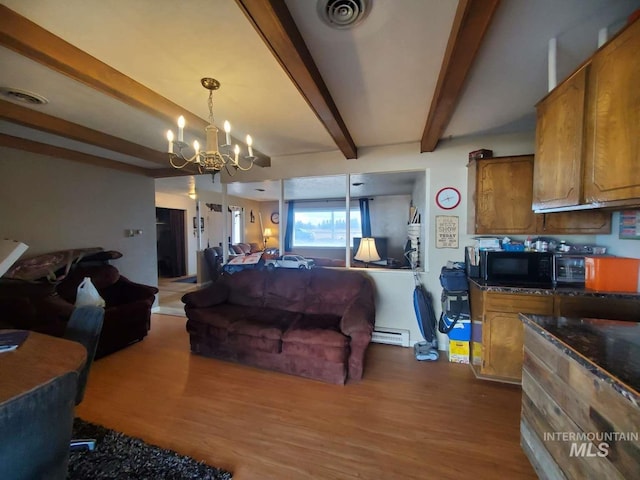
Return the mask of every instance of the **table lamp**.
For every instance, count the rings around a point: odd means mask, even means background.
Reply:
[[[264,245],[264,249],[266,250],[268,239],[272,236],[272,232],[270,228],[265,228],[263,234]]]
[[[375,239],[371,237],[366,237],[361,239],[358,249],[353,259],[364,262],[367,268],[369,263],[381,260],[375,244]]]

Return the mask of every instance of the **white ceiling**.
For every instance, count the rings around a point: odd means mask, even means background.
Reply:
[[[207,116],[207,91],[200,86],[200,77],[215,76],[223,86],[214,94],[214,111],[217,125],[228,118],[237,138],[252,133],[255,147],[269,157],[293,157],[304,153],[334,151],[339,149],[234,0],[0,0],[2,4],[205,120]],[[315,0],[284,0],[357,147],[420,142],[458,3],[453,0],[370,0],[370,13],[361,24],[350,30],[330,29],[318,18]],[[476,135],[485,132],[533,131],[535,104],[547,91],[547,47],[549,38],[558,38],[558,71],[559,81],[595,51],[599,29],[607,26],[612,34],[623,25],[628,15],[640,6],[640,0],[502,0],[443,137]],[[36,110],[160,151],[166,150],[165,131],[172,126],[168,120],[137,109],[6,48],[0,46],[0,85],[29,90],[47,97],[50,103]],[[160,168],[157,164],[1,121],[0,132],[149,168]],[[189,184],[189,180],[171,179],[157,183],[169,191]],[[238,195],[263,187],[252,184],[238,187]],[[202,134],[187,129],[186,138]],[[264,190],[271,191],[277,183],[271,182]],[[205,185],[213,185],[207,175]]]

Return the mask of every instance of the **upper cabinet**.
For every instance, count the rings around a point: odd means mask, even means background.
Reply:
[[[533,234],[536,230],[536,216],[530,207],[531,203],[533,170],[533,155],[502,157],[474,160],[468,164],[468,189],[470,196],[468,216],[469,232],[481,234]]]
[[[606,211],[596,211],[592,210],[536,214],[531,210],[532,200],[534,165],[534,155],[522,155],[521,156],[501,157],[473,160],[468,164],[468,190],[470,197],[468,204],[468,232],[478,234],[538,234],[542,235],[561,234],[607,234],[611,232],[611,213]]]
[[[587,203],[594,203],[630,200],[640,203],[640,21],[637,20],[619,36],[615,38],[594,56],[592,62],[588,90],[586,131],[585,168],[584,196]]]
[[[582,194],[582,154],[584,119],[584,110],[586,86],[586,73],[588,66],[584,66],[549,94],[537,107],[536,142],[536,156],[534,164],[533,209],[535,210],[576,205],[580,205]]]
[[[636,20],[601,49],[588,61],[540,102],[537,107],[536,156],[534,170],[533,209],[537,211],[640,206],[640,106],[640,21]]]

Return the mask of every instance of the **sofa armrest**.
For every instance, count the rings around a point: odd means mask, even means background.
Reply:
[[[99,293],[105,293],[105,302],[115,304],[130,303],[142,300],[152,305],[155,299],[155,296],[158,292],[158,288],[151,286],[134,282],[121,275],[117,281],[112,285],[103,289],[99,289]],[[106,299],[106,296],[111,297]]]
[[[340,324],[340,328],[343,334],[352,337],[357,334],[364,334],[370,336],[373,331],[375,323],[375,307],[371,295],[358,295],[346,309],[342,317]]]
[[[185,294],[182,298],[182,302],[185,304],[186,308],[198,308],[209,307],[223,303],[227,300],[230,290],[227,284],[216,282],[214,284],[199,290]]]

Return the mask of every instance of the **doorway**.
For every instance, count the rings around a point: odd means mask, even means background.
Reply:
[[[158,264],[158,277],[178,277],[186,275],[186,261],[185,210],[156,207],[157,252]]]

